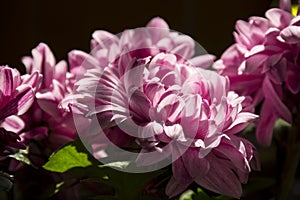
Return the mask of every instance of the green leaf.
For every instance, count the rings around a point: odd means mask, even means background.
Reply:
[[[86,167],[92,165],[91,161],[89,161],[87,153],[81,152],[80,153],[76,147],[73,143],[70,144],[60,149],[55,153],[50,156],[49,161],[42,167],[45,169],[50,171],[55,172],[63,173],[72,168],[79,167]]]
[[[198,188],[197,190],[197,194],[194,194],[192,197],[193,200],[215,200],[215,198],[212,198],[207,195],[201,188]]]
[[[183,192],[179,198],[179,200],[192,200],[192,195],[193,197],[194,193],[192,190],[188,190],[184,192],[184,194]]]
[[[210,196],[203,191],[202,189],[198,187],[196,192],[192,191],[193,190],[188,190],[183,193],[180,197],[179,200],[230,200],[231,198],[222,195],[214,196]]]
[[[83,184],[86,182],[91,182],[100,184],[108,190],[102,194],[104,195],[95,194],[93,199],[118,200],[130,199],[147,200],[157,200],[157,198],[143,194],[143,187],[151,180],[162,174],[166,171],[164,169],[152,172],[144,173],[129,173],[125,172],[127,167],[131,167],[135,164],[127,161],[114,162],[110,163],[102,164],[91,156],[81,142],[77,140],[67,145],[59,150],[50,157],[48,162],[42,167],[47,170],[57,172],[68,172],[70,178],[79,180],[78,184]],[[65,184],[56,186],[57,193]],[[93,196],[89,196],[90,199]]]

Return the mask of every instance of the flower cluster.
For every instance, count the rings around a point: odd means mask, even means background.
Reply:
[[[227,49],[222,56],[214,65],[220,74],[228,76],[231,83],[231,89],[236,91],[241,95],[250,96],[254,98],[253,106],[261,105],[260,118],[257,125],[257,140],[263,145],[270,145],[272,137],[273,129],[276,119],[280,118],[289,123],[293,123],[293,116],[298,115],[300,107],[299,102],[300,81],[299,83],[300,67],[299,59],[300,43],[300,33],[299,35],[300,16],[293,17],[291,13],[291,6],[290,1],[280,1],[280,8],[272,8],[266,12],[266,18],[260,17],[250,17],[248,22],[240,20],[236,22],[236,31],[234,35],[236,43]]]
[[[209,54],[195,55],[200,46],[189,36],[172,31],[162,18],[154,18],[143,28],[129,29],[117,35],[101,30],[95,31],[92,35],[90,54],[76,49],[69,52],[67,61],[56,62],[55,56],[47,45],[42,43],[32,50],[32,55],[23,57],[22,61],[26,69],[26,75],[21,75],[18,70],[5,66],[0,66],[0,163],[1,169],[20,172],[24,162],[40,169],[58,172],[68,172],[59,177],[52,173],[46,174],[56,185],[55,194],[61,187],[67,196],[77,190],[78,177],[64,180],[73,167],[87,167],[94,165],[86,154],[89,150],[99,162],[95,168],[101,170],[108,166],[123,165],[120,170],[137,173],[166,168],[173,171],[168,183],[164,182],[165,194],[172,199],[183,192],[193,183],[213,192],[236,198],[242,197],[242,184],[246,184],[250,171],[260,169],[256,147],[240,133],[252,122],[256,123],[256,135],[259,143],[266,146],[271,145],[274,123],[280,118],[291,124],[292,135],[299,130],[299,124],[295,121],[300,119],[300,15],[295,16],[291,15],[291,4],[289,0],[280,0],[280,8],[273,8],[267,11],[264,17],[250,17],[248,21],[237,20],[234,35],[235,43],[224,52],[220,59],[214,62],[215,56]],[[296,162],[289,168],[292,155],[300,143],[289,138],[288,142],[294,142],[289,150],[286,144],[286,169],[296,168]],[[83,153],[76,149],[77,141],[60,148],[64,145],[79,138],[88,150]],[[106,172],[96,179],[106,180]],[[94,190],[94,185],[87,183],[86,185]],[[112,189],[100,191],[101,195]],[[50,155],[57,150],[59,151],[49,159]],[[68,160],[65,165],[63,160],[66,156]],[[208,67],[213,67],[217,71],[211,71]],[[145,188],[150,188],[153,180]],[[259,111],[260,115],[256,115],[254,111]]]
[[[74,140],[77,136],[76,129],[73,123],[72,114],[65,109],[59,106],[64,98],[65,98],[72,93],[73,85],[72,81],[74,74],[69,73],[67,64],[64,60],[56,64],[55,58],[49,47],[46,44],[42,43],[32,50],[32,57],[26,56],[22,60],[26,68],[27,73],[30,74],[37,72],[43,75],[41,85],[36,92],[36,98],[31,110],[26,113],[23,117],[27,122],[27,131],[24,135],[24,140],[29,140],[33,139],[39,140],[49,135],[53,144],[56,148],[69,141]]]
[[[134,141],[141,149],[135,163],[140,166],[156,164],[170,156],[172,160],[173,175],[166,189],[167,195],[174,196],[182,192],[194,181],[200,185],[212,191],[237,198],[242,194],[241,183],[246,183],[251,169],[250,165],[255,169],[259,168],[254,147],[250,142],[236,135],[258,116],[252,114],[253,110],[249,105],[250,99],[238,95],[234,92],[229,90],[229,82],[227,78],[219,75],[215,72],[203,69],[212,64],[213,56],[205,55],[194,57],[194,42],[190,37],[176,33],[170,31],[166,23],[161,18],[155,18],[143,29],[126,30],[119,38],[109,33],[102,31],[96,31],[93,35],[91,55],[78,51],[70,52],[71,63],[82,66],[84,74],[79,75],[80,79],[75,85],[75,101],[71,106],[74,112],[81,113],[100,124],[101,130],[97,130],[99,134],[103,134],[115,144],[123,148],[129,148]],[[90,142],[96,156],[100,158],[111,155],[104,150],[108,145],[94,139]]]
[[[67,97],[72,94],[75,74],[68,73],[68,67],[66,62],[62,61],[56,64],[54,56],[47,44],[42,43],[32,50],[32,57],[26,56],[22,60],[26,68],[27,74],[21,76],[17,70],[6,67],[1,67],[1,115],[0,119],[1,125],[1,141],[4,149],[12,151],[12,147],[17,147],[21,148],[29,147],[28,152],[31,163],[37,166],[44,164],[52,153],[64,144],[77,138],[77,131],[73,119],[73,115],[67,107],[62,107],[61,102]],[[10,163],[9,170],[17,170],[23,165],[18,161],[13,159]],[[38,141],[39,145],[33,146]]]

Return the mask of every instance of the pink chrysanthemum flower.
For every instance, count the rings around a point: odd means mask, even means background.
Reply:
[[[33,140],[42,142],[42,144],[46,144],[46,148],[38,150],[34,148],[32,150],[37,155],[39,154],[48,156],[55,150],[66,143],[77,138],[77,131],[73,119],[73,114],[68,109],[68,107],[62,107],[61,102],[71,94],[73,89],[73,79],[76,76],[68,72],[68,67],[66,61],[61,61],[57,64],[53,54],[49,47],[45,43],[40,43],[37,47],[32,50],[32,57],[27,56],[22,59],[28,74],[40,73],[42,77],[40,86],[36,92],[32,107],[21,117],[26,123],[26,125],[22,132],[21,137],[25,143],[29,143]],[[41,164],[47,160],[38,158],[34,160],[40,164]]]
[[[90,88],[90,81],[101,74],[106,67],[110,64],[124,66],[118,69],[123,73],[126,67],[132,64],[133,60],[137,58],[144,58],[155,55],[161,52],[173,53],[176,57],[178,62],[185,62],[187,58],[194,66],[205,68],[212,65],[215,56],[208,54],[206,54],[192,58],[195,53],[195,44],[192,38],[186,35],[180,35],[179,33],[170,31],[168,24],[163,19],[156,17],[149,22],[145,28],[140,28],[132,30],[125,30],[120,36],[120,38],[106,31],[100,30],[94,32],[92,41],[91,42],[91,55],[78,50],[74,50],[69,53],[69,58],[70,72],[77,75],[77,80],[80,81],[76,83],[74,89],[78,95],[74,95],[64,99],[63,104],[66,106],[71,106],[74,113],[85,114],[88,108],[86,105],[89,104],[93,97],[84,92],[86,88]],[[114,134],[110,134],[110,140],[121,146],[128,143],[131,137],[122,134],[122,132],[118,135]],[[78,100],[75,107],[72,102],[75,99],[81,99],[80,104]],[[85,79],[81,81],[80,80],[85,75]]]
[[[22,149],[26,147],[20,140],[19,133],[24,127],[24,122],[19,116],[26,112],[30,107],[34,100],[34,90],[37,86],[39,82],[39,76],[37,72],[32,74],[31,76],[27,75],[21,76],[19,72],[15,69],[10,68],[6,66],[0,66],[0,140],[0,155],[3,156],[15,152],[15,149]]]
[[[242,195],[241,183],[245,183],[251,170],[250,163],[255,170],[260,166],[256,161],[255,148],[251,143],[236,134],[245,128],[256,117],[248,106],[248,99],[230,91],[228,79],[212,72],[199,67],[205,67],[212,61],[210,56],[197,57],[190,59],[193,54],[174,51],[174,46],[168,45],[160,51],[156,48],[158,39],[154,40],[153,37],[160,36],[158,28],[154,34],[144,35],[138,39],[139,44],[146,44],[146,46],[127,47],[136,43],[121,45],[114,36],[111,45],[116,40],[116,47],[107,49],[103,46],[101,51],[107,53],[112,51],[117,53],[113,55],[114,59],[102,61],[96,56],[85,56],[87,68],[86,72],[75,85],[77,92],[74,98],[78,101],[71,106],[87,116],[97,120],[102,130],[96,130],[100,134],[104,134],[115,144],[125,148],[130,146],[134,140],[141,150],[136,160],[136,165],[145,166],[155,164],[170,157],[172,158],[173,175],[166,189],[167,196],[175,196],[182,192],[194,181],[203,187],[215,192],[238,198]],[[90,140],[91,144],[95,154],[100,158],[108,155],[102,154],[108,144]],[[183,48],[193,51],[194,45],[192,44]],[[129,31],[132,35],[139,34],[139,28],[136,34],[134,29]],[[176,40],[181,37],[177,36],[171,39]],[[163,27],[161,35],[165,33]],[[100,153],[95,152],[100,149]]]
[[[236,43],[227,49],[222,56],[214,65],[220,74],[228,76],[230,80],[232,89],[242,95],[249,95],[253,97],[255,106],[262,102],[260,117],[256,132],[258,141],[263,145],[270,145],[272,138],[273,129],[276,119],[280,118],[292,124],[292,115],[299,113],[300,106],[299,101],[300,82],[299,81],[300,73],[299,56],[300,34],[299,30],[300,20],[300,16],[293,17],[290,12],[290,1],[280,1],[281,9],[274,8],[266,11],[266,18],[258,17],[250,17],[248,22],[240,20],[236,22],[236,31],[234,35]]]

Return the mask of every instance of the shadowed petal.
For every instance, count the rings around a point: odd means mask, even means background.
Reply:
[[[201,179],[197,179],[196,181],[197,183],[205,188],[217,193],[229,196],[236,198],[240,198],[242,194],[242,188],[240,182],[234,172],[219,159],[214,156],[211,156],[208,161],[214,164],[210,165],[210,169],[206,176]]]
[[[289,64],[290,68],[287,73],[287,79],[286,81],[287,87],[293,94],[297,94],[300,90],[300,70],[299,66],[296,66],[292,64]]]
[[[185,166],[188,172],[193,179],[197,182],[198,179],[202,179],[208,172],[210,168],[210,163],[204,158],[199,158],[199,154],[198,150],[190,148],[191,149],[188,149],[182,157]]]
[[[274,87],[269,79],[270,78],[265,78],[264,81],[263,88],[263,92],[264,90],[266,100],[273,106],[273,111],[275,110],[281,118],[285,120],[290,123],[292,119],[291,114],[287,107],[285,106],[275,90]]]
[[[259,120],[256,131],[256,136],[258,141],[261,145],[268,146],[270,145],[272,140],[273,130],[276,120],[278,116],[274,112],[274,108],[272,104],[270,102],[266,101],[265,101],[261,109],[260,119]]]
[[[175,196],[181,193],[191,184],[193,180],[191,176],[189,174],[184,165],[184,162],[182,158],[181,157],[179,158],[173,162],[172,167],[173,175],[166,188],[166,193],[170,198]]]

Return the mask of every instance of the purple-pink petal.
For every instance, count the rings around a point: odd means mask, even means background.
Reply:
[[[191,184],[193,180],[192,178],[186,169],[185,166],[184,162],[182,158],[179,158],[173,162],[172,167],[173,175],[166,188],[166,193],[169,197],[173,197],[179,194],[183,191]]]
[[[18,90],[19,90],[18,93],[15,98],[14,98],[3,107],[0,114],[0,120],[2,120],[9,116],[14,115],[20,115],[25,113],[30,107],[33,102],[34,98],[34,93],[31,87],[27,86],[24,85],[23,87],[19,87]]]
[[[263,90],[265,94],[266,101],[267,101],[273,106],[273,110],[275,110],[278,115],[283,119],[290,123],[291,123],[292,119],[291,114],[287,107],[283,103],[281,99],[275,89],[269,78],[265,78],[264,81],[263,86]]]
[[[273,132],[273,128],[275,124],[277,117],[278,117],[276,113],[274,113],[274,109],[272,104],[270,102],[266,101],[265,101],[261,109],[260,119],[257,126],[256,135],[257,140],[261,145],[268,146],[271,144]]]
[[[205,188],[210,190],[214,192],[229,196],[236,198],[240,198],[242,194],[242,188],[239,180],[235,173],[225,164],[219,159],[215,156],[210,156],[208,160],[214,164],[210,165],[210,169],[206,176],[201,179],[197,179],[197,183]]]
[[[16,115],[12,115],[10,116],[5,118],[1,124],[0,122],[0,125],[1,127],[6,129],[8,131],[15,132],[13,133],[18,133],[22,130],[24,129],[25,125],[24,121],[19,117]]]
[[[287,27],[281,31],[280,36],[284,41],[290,44],[298,44],[300,41],[300,27],[298,26],[289,26]]]
[[[193,58],[189,60],[193,66],[200,67],[205,69],[212,66],[214,61],[216,57],[216,56],[210,54],[207,54],[199,56]]]
[[[289,63],[290,69],[287,73],[287,78],[286,85],[289,90],[294,94],[297,94],[300,90],[300,67],[298,66],[292,65],[294,64]]]
[[[284,10],[288,12],[291,12],[291,0],[280,0],[279,5],[280,9]]]
[[[271,9],[266,12],[266,16],[270,21],[272,25],[278,28],[283,28],[289,25],[291,18],[292,20],[292,16],[291,14],[284,11],[280,9],[274,8],[272,9]]]

